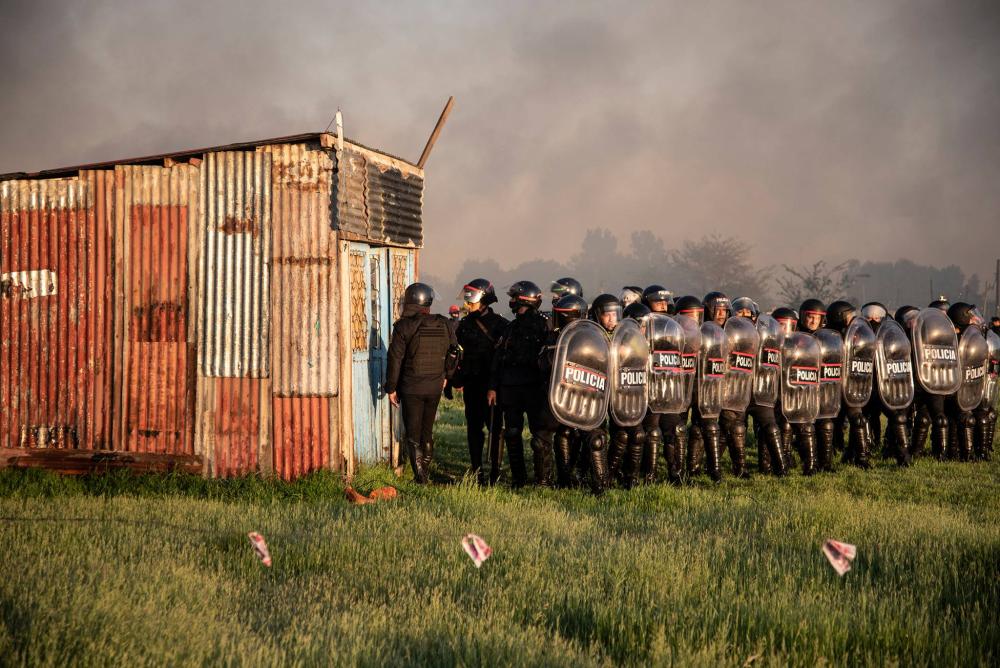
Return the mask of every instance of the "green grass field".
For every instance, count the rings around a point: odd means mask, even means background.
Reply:
[[[623,664],[768,665],[862,664],[871,665],[997,665],[1000,660],[1000,464],[943,464],[924,459],[906,471],[881,463],[870,473],[841,467],[837,473],[805,478],[732,480],[715,487],[704,478],[681,490],[662,484],[594,498],[581,491],[481,489],[462,479],[466,457],[460,406],[450,402],[442,411],[437,434],[438,482],[421,489],[381,468],[363,471],[354,482],[362,492],[389,482],[400,487],[400,500],[357,507],[345,503],[342,482],[332,474],[315,475],[291,485],[255,479],[211,481],[179,476],[68,479],[41,472],[0,472],[0,535],[4,564],[0,587],[0,663],[42,665],[235,664],[444,665]],[[827,536],[858,545],[858,557],[846,577],[838,577],[819,550]],[[465,532],[479,533],[495,550],[479,571],[459,547]],[[268,570],[254,557],[246,533],[255,529],[267,538],[275,564]]]

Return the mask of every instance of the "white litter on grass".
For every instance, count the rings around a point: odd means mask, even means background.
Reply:
[[[262,535],[256,532],[250,532],[248,535],[254,550],[257,556],[265,566],[270,567],[272,564],[272,560],[266,542]]]
[[[492,550],[490,546],[479,536],[471,533],[462,538],[462,547],[472,560],[477,568],[481,566],[483,562],[491,556]]]
[[[822,551],[832,566],[840,576],[851,570],[851,563],[856,556],[856,546],[827,538],[822,547]]]

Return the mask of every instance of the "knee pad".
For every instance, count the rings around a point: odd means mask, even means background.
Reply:
[[[598,452],[606,448],[606,435],[602,432],[594,432],[589,439],[589,445],[592,451]]]
[[[943,429],[948,427],[948,420],[947,415],[943,414],[940,414],[933,416],[932,421],[935,428]]]
[[[655,442],[659,443],[663,441],[663,434],[658,426],[650,429],[646,431],[646,435],[647,439],[651,442]]]
[[[522,430],[517,428],[509,427],[504,429],[504,432],[503,432],[505,439],[511,440],[516,439],[520,439],[522,435]]]
[[[627,430],[623,429],[616,429],[612,434],[612,439],[615,443],[625,445],[628,441],[628,434]]]
[[[966,428],[974,428],[976,421],[975,416],[970,412],[964,412],[959,416],[958,423],[959,425]]]
[[[921,410],[916,415],[916,421],[921,427],[925,428],[929,428],[932,423],[931,417],[928,412]]]
[[[719,430],[719,426],[718,422],[713,421],[701,424],[701,429],[705,437],[710,438],[718,434]]]
[[[703,438],[703,433],[701,425],[692,423],[689,429],[689,434],[690,438],[695,440]],[[680,426],[683,428],[683,425]]]
[[[629,432],[630,436],[630,440],[634,443],[639,444],[645,444],[647,440],[647,432],[641,428],[637,427]]]

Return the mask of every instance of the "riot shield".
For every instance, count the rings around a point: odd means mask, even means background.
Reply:
[[[989,351],[989,361],[987,369],[987,373],[986,386],[984,390],[984,396],[981,405],[984,409],[997,406],[1000,395],[1000,336],[991,330],[987,330],[986,339]]]
[[[989,362],[989,346],[978,327],[971,326],[966,328],[960,339],[959,346],[959,357],[961,361],[962,375],[962,381],[956,395],[957,404],[962,411],[970,411],[978,407],[982,402],[986,386],[987,374]]]
[[[767,407],[773,407],[777,402],[781,380],[781,349],[783,334],[780,324],[768,314],[762,314],[758,317],[757,328],[760,342],[754,375],[753,399],[756,404]]]
[[[961,367],[958,357],[958,339],[952,322],[945,313],[936,308],[926,308],[919,312],[913,327],[913,354],[916,367],[916,376],[922,388],[930,394],[941,395],[950,395],[957,391],[962,381]]]
[[[651,313],[647,323],[647,340],[650,352],[650,359],[648,385],[648,400],[649,408],[653,413],[664,414],[677,414],[687,409],[690,401],[690,392],[685,394],[685,381],[682,360],[685,344],[685,333],[682,325],[669,316],[661,313]]]
[[[782,379],[780,395],[782,413],[787,421],[794,424],[812,423],[818,417],[820,405],[820,366],[822,358],[820,346],[816,338],[806,332],[792,332],[784,337],[781,354],[782,362]]]
[[[901,326],[893,320],[885,319],[881,322],[876,338],[876,377],[879,393],[883,403],[888,409],[899,410],[907,407],[911,404],[914,394],[914,378],[910,342]]]
[[[753,388],[753,376],[760,340],[756,326],[747,317],[732,317],[727,320],[724,330],[728,352],[725,378],[723,390],[722,409],[740,412],[745,411],[750,401]]]
[[[842,391],[845,351],[844,342],[839,332],[824,328],[815,332],[814,336],[819,343],[821,352],[820,381],[820,406],[818,419],[830,419],[836,417],[840,411],[842,400]]]
[[[843,390],[844,403],[851,408],[861,408],[869,402],[873,388],[876,344],[876,335],[865,318],[855,317],[846,330],[844,340],[845,354]]]
[[[587,431],[598,428],[603,422],[607,414],[610,392],[608,375],[610,368],[610,345],[602,327],[591,320],[578,320],[570,323],[561,332],[556,345],[549,388],[549,402],[552,413],[559,422],[567,426]]]
[[[682,354],[682,369],[684,385],[683,390],[686,404],[690,406],[697,377],[697,371],[702,339],[699,325],[697,321],[683,314],[672,316],[682,327],[684,331],[684,346]]]
[[[649,347],[638,323],[630,318],[620,322],[614,331],[611,343],[610,372],[611,383],[610,414],[615,423],[623,427],[637,426],[643,419],[647,411],[647,373],[649,362]]]
[[[712,418],[718,417],[722,409],[722,402],[726,371],[727,355],[726,337],[723,329],[711,320],[701,324],[701,349],[699,354],[698,385],[698,406],[701,417]]]

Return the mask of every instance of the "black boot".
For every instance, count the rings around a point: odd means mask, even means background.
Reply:
[[[676,424],[674,428],[673,438],[670,444],[666,446],[665,453],[667,460],[669,482],[673,485],[680,485],[682,481],[682,476],[684,472],[684,463],[683,454],[687,449],[687,440],[688,434],[685,424]]]
[[[776,476],[783,476],[787,474],[788,469],[782,449],[782,436],[780,428],[775,424],[764,425],[761,431],[763,442],[759,444],[759,452],[766,452],[770,463],[771,468]]]
[[[787,422],[783,422],[780,426],[781,432],[782,448],[782,452],[786,468],[790,470],[795,465],[793,448],[794,436],[794,432],[791,424]]]
[[[959,428],[958,419],[950,417],[948,421],[948,441],[946,458],[953,461],[957,461],[960,457],[959,436],[958,438]]]
[[[425,476],[428,481],[430,480],[433,457],[433,442],[431,441],[423,444],[423,467]]]
[[[997,418],[998,417],[995,409],[991,408],[988,415],[988,424],[986,436],[984,443],[984,461],[990,461],[992,456],[994,443]]]
[[[645,432],[645,442],[643,451],[641,471],[642,481],[646,484],[652,484],[656,482],[656,469],[660,447],[663,441],[663,436],[659,426],[652,428]]]
[[[621,478],[623,458],[628,448],[628,433],[624,428],[612,427],[610,445],[607,452],[607,465],[609,478],[606,484],[609,486],[617,479]]]
[[[975,418],[971,412],[963,412],[959,417],[957,422],[959,453],[961,461],[966,462],[970,461],[973,456],[975,436]]]
[[[908,467],[911,462],[909,437],[910,437],[908,421],[905,414],[900,414],[892,416],[893,423],[889,426],[894,435],[892,440],[894,449],[892,453],[896,460],[898,465],[902,467]]]
[[[694,476],[700,474],[703,466],[704,452],[704,435],[700,424],[691,423],[688,433],[688,447],[687,470],[689,476]]]
[[[722,473],[720,465],[720,433],[718,421],[713,420],[703,421],[702,428],[705,450],[706,466],[706,470],[712,480],[717,483],[722,481]]]
[[[504,432],[504,440],[507,447],[508,462],[511,470],[511,484],[513,488],[519,488],[525,486],[527,479],[526,466],[524,456],[523,442],[520,430],[506,429]]]
[[[603,431],[595,431],[587,435],[585,445],[590,465],[590,484],[592,492],[596,495],[601,495],[606,487],[609,476],[607,461],[606,437]]]
[[[945,415],[937,415],[932,420],[931,444],[932,454],[936,459],[943,461],[947,456],[947,451],[950,433],[949,422]]]
[[[746,468],[746,427],[743,423],[729,423],[727,443],[732,464],[733,475],[738,478],[748,478],[749,474]]]
[[[816,469],[816,433],[814,424],[807,423],[799,426],[797,430],[796,438],[799,454],[802,461],[802,471],[803,475],[809,476],[814,474]]]
[[[531,446],[533,453],[535,484],[540,487],[551,488],[553,483],[552,479],[553,459],[552,432],[540,432],[537,436],[533,435],[531,442]]]
[[[760,426],[755,424],[754,429],[757,446],[758,460],[758,472],[764,475],[770,475],[772,472],[771,458],[770,453],[764,441],[764,435],[763,430]]]
[[[834,430],[835,426],[833,420],[828,419],[818,420],[815,426],[818,470],[828,472],[833,472],[833,446]]]
[[[931,419],[926,409],[922,408],[915,412],[914,423],[909,442],[909,450],[911,458],[915,458],[923,454],[925,444],[931,424]]]
[[[572,486],[573,471],[571,429],[567,427],[560,427],[556,432],[554,438],[554,450],[557,481],[557,486],[561,488],[567,488]]]
[[[426,484],[427,480],[426,471],[423,464],[424,458],[423,448],[418,440],[406,439],[407,454],[410,462],[414,477],[414,481],[418,484]]]

